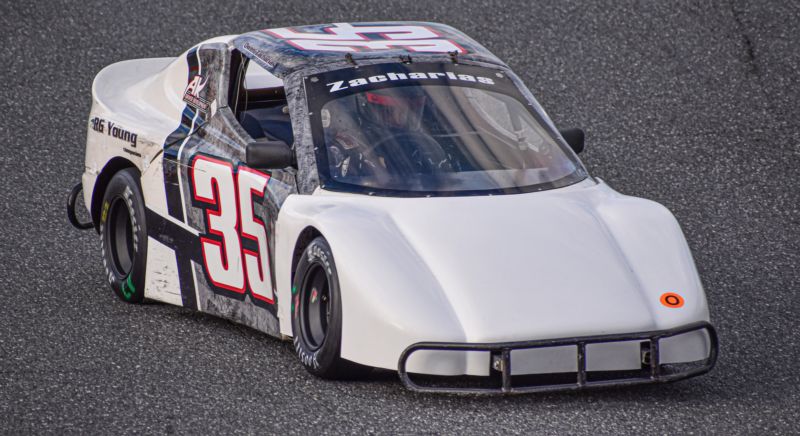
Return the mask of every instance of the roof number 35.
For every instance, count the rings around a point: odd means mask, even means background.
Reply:
[[[466,50],[452,40],[443,38],[440,34],[425,26],[403,25],[363,26],[356,26],[346,23],[338,23],[324,29],[325,33],[315,32],[299,32],[290,28],[280,28],[264,30],[269,35],[284,40],[291,45],[301,50],[318,51],[349,52],[357,52],[367,50],[386,50],[402,48],[414,52],[422,52],[445,53],[449,52],[466,53]]]

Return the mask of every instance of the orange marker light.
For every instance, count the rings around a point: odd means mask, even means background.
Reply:
[[[672,292],[668,292],[661,295],[660,300],[661,304],[667,307],[672,308],[678,308],[683,307],[684,303],[684,299],[679,294]]]

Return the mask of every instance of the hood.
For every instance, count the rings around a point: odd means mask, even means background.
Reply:
[[[408,209],[392,210],[391,219],[416,253],[430,269],[470,341],[530,339],[529,327],[535,326],[537,336],[549,337],[591,331],[601,334],[612,328],[624,331],[635,331],[652,327],[653,316],[644,287],[602,216],[591,204],[576,197],[520,195],[492,198],[483,205],[463,201],[425,207],[425,213]]]

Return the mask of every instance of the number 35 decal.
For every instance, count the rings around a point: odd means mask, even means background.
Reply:
[[[253,297],[271,304],[274,302],[270,272],[265,223],[255,216],[253,206],[254,198],[264,198],[269,176],[240,164],[235,172],[232,163],[198,154],[193,160],[190,170],[190,176],[194,201],[205,203],[207,234],[200,237],[204,266],[210,280],[217,287],[242,294],[249,288]],[[258,251],[246,249],[243,242],[248,239],[254,241]]]

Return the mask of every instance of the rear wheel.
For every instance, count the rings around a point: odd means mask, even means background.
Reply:
[[[144,298],[145,272],[146,263],[147,241],[144,202],[140,187],[136,170],[129,168],[117,172],[110,181],[104,195],[99,226],[101,239],[103,262],[108,281],[112,289],[121,300],[133,303],[141,302]]]
[[[372,369],[344,359],[340,357],[341,341],[342,309],[338,278],[330,247],[324,237],[317,237],[306,248],[298,264],[292,290],[292,324],[295,349],[304,367],[313,374],[323,378],[336,379],[349,379],[362,377]]]

